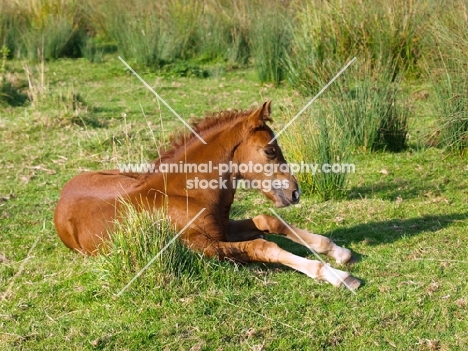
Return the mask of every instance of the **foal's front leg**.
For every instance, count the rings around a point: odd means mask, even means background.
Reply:
[[[350,261],[352,257],[352,253],[349,249],[343,248],[337,245],[331,240],[324,236],[311,233],[306,230],[301,229],[289,224],[286,224],[276,217],[262,214],[262,215],[257,216],[252,219],[258,229],[268,233],[284,235],[289,239],[295,242],[312,249],[320,254],[325,254],[335,259],[337,263],[345,263]]]
[[[289,239],[297,243],[312,249],[319,254],[325,254],[335,259],[337,263],[344,263],[349,262],[352,257],[351,251],[345,248],[340,247],[328,238],[323,236],[311,233],[307,231],[285,223],[275,217],[263,214],[250,219],[230,222],[228,237],[230,241],[238,241],[251,240],[259,237],[263,234],[277,234],[286,236]]]
[[[201,251],[208,257],[215,256],[221,259],[229,258],[236,261],[245,262],[279,263],[290,267],[320,281],[325,281],[337,287],[345,286],[353,290],[358,288],[361,282],[346,272],[331,267],[316,260],[311,260],[293,254],[280,248],[277,244],[262,239],[258,239],[236,242],[226,242],[214,241],[203,234],[199,233],[190,237],[185,243],[193,249]],[[251,227],[246,227],[247,231],[243,232],[244,238],[246,233],[255,234]],[[242,226],[237,222],[236,221],[238,230]]]

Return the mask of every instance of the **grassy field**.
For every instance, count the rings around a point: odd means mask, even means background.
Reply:
[[[468,81],[467,0],[393,0],[389,2],[368,0],[331,1],[118,0],[35,0],[0,1],[0,350],[395,350],[468,350],[468,244]],[[358,262],[345,268],[365,283],[356,294],[315,281],[279,265],[241,265],[202,258],[175,247],[194,267],[191,271],[156,263],[119,296],[135,270],[115,251],[107,259],[82,256],[67,249],[58,238],[53,225],[53,212],[64,182],[82,171],[116,168],[118,164],[146,162],[155,159],[172,132],[184,129],[181,122],[117,60],[121,54],[166,101],[187,121],[228,108],[243,109],[273,100],[273,129],[279,131],[346,62],[356,55],[357,60],[331,87],[278,138],[289,162],[353,162],[357,172],[344,175],[298,174],[303,193],[300,204],[275,211],[293,225],[327,236],[354,252]],[[271,203],[258,193],[239,190],[231,214],[236,220],[270,212]],[[313,258],[311,251],[278,237],[269,238],[295,254]],[[153,216],[137,222],[152,227]]]
[[[127,282],[108,279],[99,259],[81,256],[65,248],[56,235],[52,221],[54,208],[62,185],[74,175],[86,169],[114,168],[119,162],[138,162],[155,158],[159,147],[172,130],[180,130],[182,125],[114,56],[108,56],[98,65],[83,59],[64,59],[26,66],[22,61],[7,61],[7,70],[27,92],[36,94],[33,102],[14,107],[4,105],[0,110],[0,236],[0,349],[5,350],[292,350],[350,349],[369,350],[465,350],[468,346],[468,284],[466,280],[468,248],[466,244],[468,224],[468,163],[466,158],[425,144],[433,122],[432,103],[435,97],[426,85],[406,85],[413,109],[409,123],[409,146],[400,153],[353,151],[350,159],[356,164],[356,173],[349,175],[345,196],[339,200],[324,201],[312,195],[303,197],[300,204],[276,211],[284,218],[297,226],[331,237],[335,242],[353,250],[359,261],[347,269],[365,282],[355,295],[314,281],[301,274],[280,266],[251,264],[246,266],[203,259],[203,269],[196,274],[164,283],[153,283],[151,275],[143,275],[120,298],[115,295]],[[273,100],[274,129],[279,130],[308,100],[286,85],[278,87],[256,83],[254,70],[248,69],[231,71],[227,65],[207,66],[208,78],[173,77],[143,70],[139,72],[185,119],[226,108],[246,108],[269,99]],[[242,191],[233,207],[233,218],[243,218],[269,212],[270,203],[259,194]],[[307,249],[278,238],[271,238],[298,255],[313,256]],[[296,136],[285,133],[279,140],[287,155],[293,155],[291,142]],[[28,87],[25,69],[29,70],[32,87]],[[308,121],[301,118],[296,122],[300,126]]]

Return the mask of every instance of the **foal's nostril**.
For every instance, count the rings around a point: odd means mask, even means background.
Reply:
[[[295,203],[299,202],[300,194],[301,193],[297,190],[296,190],[292,192],[292,199],[293,203]]]

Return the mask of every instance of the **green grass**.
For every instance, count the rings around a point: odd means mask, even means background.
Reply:
[[[402,77],[393,77],[393,68],[386,67],[378,70],[369,68],[369,62],[360,62],[350,69],[340,82],[331,88],[334,92],[334,98],[331,102],[335,122],[343,132],[350,144],[356,148],[368,151],[383,150],[397,152],[404,150],[407,144],[408,122],[409,110],[402,100],[403,94],[399,93],[401,87]]]
[[[362,0],[349,1],[345,4],[340,0],[323,1],[313,0],[307,2],[272,0],[233,1],[217,0],[161,0],[156,2],[147,0],[114,1],[41,0],[5,1],[0,2],[0,43],[8,46],[12,56],[19,58],[53,59],[67,57],[88,57],[92,62],[99,61],[103,51],[112,46],[128,58],[143,66],[156,67],[182,59],[190,59],[206,62],[228,62],[234,65],[253,63],[260,80],[279,83],[284,79],[290,79],[303,91],[313,91],[349,58],[356,55],[371,60],[375,65],[386,64],[393,66],[396,74],[411,71],[420,73],[419,61],[426,55],[430,57],[436,50],[430,38],[441,32],[441,26],[434,23],[453,21],[447,32],[450,37],[465,38],[463,24],[466,20],[466,5],[461,1],[451,1],[443,6],[437,0],[393,0],[389,2]],[[455,50],[458,45],[454,42],[449,51]]]
[[[195,274],[201,274],[205,268],[204,261],[200,255],[191,251],[177,239],[177,231],[163,211],[147,212],[137,212],[133,206],[124,203],[125,217],[122,221],[116,221],[115,226],[110,234],[111,239],[104,249],[98,260],[98,267],[104,278],[117,285],[125,286],[125,290],[135,276],[144,272],[150,279],[136,280],[135,284],[143,282],[143,286],[150,290],[158,289],[171,286],[176,287],[181,284],[190,283],[189,278]]]
[[[317,167],[315,173],[309,169],[301,170],[296,174],[302,193],[306,196],[318,196],[321,200],[341,199],[346,192],[348,173],[344,172],[324,172],[323,165],[337,165],[350,164],[352,151],[354,145],[349,135],[348,130],[344,129],[334,116],[333,111],[326,103],[312,107],[301,115],[299,121],[293,123],[284,134],[281,144],[290,163],[299,164],[303,162]],[[290,106],[288,116],[296,112],[290,110],[295,107]]]
[[[140,84],[115,57],[104,57],[101,64],[93,64],[84,59],[50,61],[44,67],[44,86],[37,100],[24,106],[0,108],[0,239],[0,348],[6,350],[120,350],[133,349],[168,350],[292,350],[336,349],[341,350],[465,350],[468,346],[467,247],[468,211],[468,163],[464,157],[422,144],[416,132],[427,129],[434,116],[432,98],[418,101],[412,94],[415,113],[410,116],[409,147],[402,153],[352,151],[350,160],[356,164],[356,173],[349,175],[344,199],[324,202],[312,194],[303,197],[299,205],[277,210],[281,216],[295,225],[331,237],[337,244],[351,248],[359,261],[347,269],[364,281],[356,296],[345,290],[316,282],[299,273],[278,265],[241,265],[205,259],[200,273],[188,276],[183,284],[167,284],[148,289],[153,276],[144,274],[120,296],[116,296],[126,282],[109,279],[102,271],[100,260],[70,252],[60,241],[53,227],[53,211],[63,184],[81,170],[112,168],[122,162],[136,162],[155,158],[159,147],[172,130],[181,130],[183,125]],[[273,98],[273,127],[277,132],[307,100],[286,86],[274,88],[257,84],[253,70],[230,71],[226,65],[205,67],[216,73],[205,79],[191,77],[165,78],[145,69],[138,71],[182,117],[188,119],[225,108],[244,108]],[[236,197],[232,212],[234,218],[245,218],[269,212],[270,203],[256,192],[241,192]],[[8,60],[6,70],[27,88],[27,79],[21,62]],[[314,257],[308,250],[281,238],[271,238],[295,254]],[[31,66],[36,83],[41,81],[41,67]],[[278,140],[287,149],[287,140],[295,136],[284,133]],[[299,126],[309,123],[301,116],[295,123]],[[420,91],[421,85],[407,86],[409,91]]]
[[[434,85],[435,105],[435,114],[437,127],[429,139],[431,143],[443,147],[452,152],[466,153],[468,142],[468,101],[466,97],[467,89],[466,78],[468,70],[466,66],[468,42],[466,38],[468,27],[465,21],[459,21],[458,18],[466,18],[467,14],[466,2],[454,3],[455,9],[450,16],[442,16],[431,25],[438,30],[431,33],[430,40],[437,49],[434,55],[427,57],[425,61],[425,77]]]

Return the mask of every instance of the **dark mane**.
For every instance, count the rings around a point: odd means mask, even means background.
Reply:
[[[239,120],[251,114],[256,109],[252,108],[248,110],[226,110],[219,112],[211,113],[200,119],[192,123],[191,126],[195,132],[201,136],[210,130],[219,129],[228,125],[233,125]],[[177,150],[181,149],[182,147],[190,144],[195,139],[199,140],[196,135],[190,131],[185,131],[174,134],[170,137],[170,146],[161,152],[159,160],[167,159],[173,157]]]

